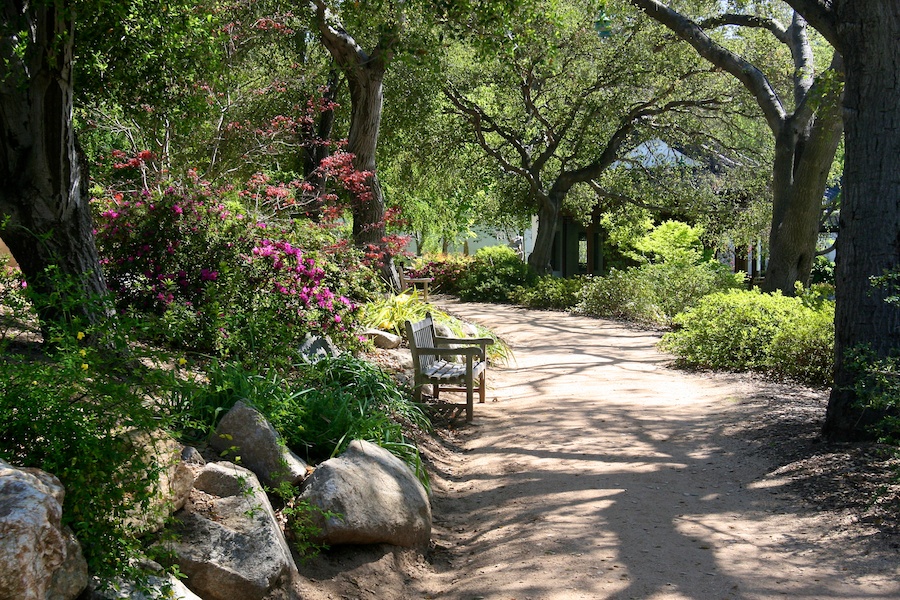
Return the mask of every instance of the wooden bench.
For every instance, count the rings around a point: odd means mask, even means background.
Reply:
[[[433,279],[434,278],[408,278],[405,273],[405,269],[402,267],[398,269],[399,279],[401,287],[401,291],[405,291],[411,287],[414,288],[416,284],[421,284],[423,287],[423,299],[426,303],[428,300],[429,286]]]
[[[433,387],[433,397],[439,398],[440,390],[466,392],[466,422],[473,421],[473,402],[476,377],[478,381],[479,402],[484,403],[485,396],[486,347],[494,343],[492,338],[457,338],[436,336],[432,317],[429,312],[424,319],[414,323],[406,320],[405,325],[414,366],[414,393],[416,401],[421,401],[422,387],[429,382]],[[465,358],[465,362],[455,362],[451,359],[461,356]]]

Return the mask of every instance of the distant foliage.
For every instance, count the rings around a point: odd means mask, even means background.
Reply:
[[[833,286],[835,282],[834,275],[834,271],[835,263],[825,256],[817,256],[814,261],[810,276],[810,284],[827,284]]]
[[[657,226],[632,244],[638,253],[632,256],[644,263],[624,270],[612,270],[607,276],[595,278],[584,287],[577,309],[582,313],[594,316],[619,318],[659,326],[671,326],[676,315],[692,307],[704,296],[712,293],[743,287],[743,274],[733,274],[729,268],[710,259],[701,242],[703,230],[678,221],[667,221]]]
[[[665,335],[660,347],[675,354],[683,364],[705,368],[736,370],[755,370],[792,378],[814,385],[828,385],[832,380],[834,331],[833,327],[834,307],[832,302],[825,300],[810,301],[800,297],[785,297],[779,293],[768,294],[755,290],[735,290],[712,294],[700,300],[696,306],[675,318],[676,330]]]
[[[550,276],[542,276],[536,280],[533,286],[518,288],[514,294],[514,300],[519,304],[534,309],[572,310],[580,300],[583,287],[591,280],[583,277],[567,278],[562,278]]]
[[[465,301],[511,303],[515,301],[516,290],[521,287],[531,287],[537,280],[537,275],[519,256],[513,249],[507,246],[492,246],[478,250],[471,265],[459,282],[459,298]]]
[[[607,276],[591,278],[583,287],[576,311],[592,316],[627,319],[637,322],[661,326],[670,326],[676,315],[693,306],[703,297],[710,293],[743,287],[743,274],[733,274],[728,267],[712,261],[695,264],[684,262],[649,264],[621,271],[613,269]]]

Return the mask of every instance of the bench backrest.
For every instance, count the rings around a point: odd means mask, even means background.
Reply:
[[[414,323],[407,321],[405,322],[408,340],[414,364],[420,372],[434,364],[436,356],[427,354],[419,355],[418,348],[426,348],[431,349],[435,348],[435,333],[433,320],[430,313],[426,313],[425,319]]]

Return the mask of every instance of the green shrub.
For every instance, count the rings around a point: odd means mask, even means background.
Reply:
[[[513,303],[517,287],[531,287],[537,279],[536,274],[519,256],[513,249],[507,246],[492,246],[478,250],[470,267],[459,283],[459,296],[463,301]]]
[[[845,358],[849,367],[855,371],[854,389],[858,402],[861,407],[874,409],[881,417],[874,429],[880,441],[894,445],[900,445],[900,356],[895,355],[884,357],[879,357],[867,347],[860,347],[849,350]]]
[[[407,462],[425,482],[427,478],[416,447],[405,435],[404,428],[428,429],[430,425],[422,410],[410,401],[410,394],[400,389],[392,377],[373,364],[347,355],[297,365],[289,378],[271,370],[265,373],[247,369],[240,363],[211,363],[207,382],[183,381],[174,390],[165,404],[169,418],[185,441],[207,440],[220,418],[240,399],[258,409],[281,435],[290,449],[309,460],[326,459],[343,451],[353,439],[363,439],[378,444]]]
[[[550,276],[544,276],[537,279],[532,287],[519,287],[513,294],[515,302],[529,308],[538,309],[569,310],[575,307],[579,300],[581,291],[586,282],[586,278],[561,278]]]
[[[707,295],[693,308],[675,317],[676,330],[664,335],[660,347],[675,354],[684,365],[735,370],[758,370],[784,377],[797,378],[807,383],[823,385],[830,382],[833,351],[833,304],[827,301],[812,307],[798,297],[785,297],[779,293],[767,294],[755,289],[748,291],[735,290]]]
[[[145,511],[156,486],[161,465],[154,464],[137,446],[138,434],[158,432],[167,425],[146,401],[156,377],[151,371],[136,367],[139,356],[133,352],[126,370],[121,352],[99,350],[88,343],[91,338],[111,342],[115,331],[104,325],[79,330],[76,322],[71,330],[51,329],[47,347],[50,353],[39,355],[0,352],[0,458],[18,466],[39,468],[57,476],[65,488],[62,523],[71,527],[80,542],[91,573],[102,576],[119,576],[137,570],[131,561],[144,555],[128,517]],[[117,331],[128,330],[123,323]]]
[[[835,263],[831,261],[828,257],[819,255],[815,259],[811,270],[810,279],[811,284],[829,284],[833,286],[835,281],[834,276],[834,271]]]
[[[668,326],[677,314],[695,305],[700,298],[714,292],[743,287],[743,275],[731,273],[727,267],[713,261],[703,262],[696,264],[678,261],[669,263],[647,264],[622,271],[613,270],[606,277],[594,277],[584,285],[577,308],[578,312],[593,316],[619,318],[655,325]]]
[[[400,389],[393,378],[378,367],[367,361],[347,356],[334,358],[325,358],[298,367],[298,379],[295,386],[306,390],[299,398],[304,408],[297,427],[287,428],[283,420],[275,418],[272,423],[284,436],[289,446],[297,452],[312,459],[326,458],[339,454],[355,439],[367,440],[385,448],[409,464],[427,486],[427,475],[416,446],[404,433],[404,428],[430,429],[430,423],[420,407],[412,402],[408,393]]]

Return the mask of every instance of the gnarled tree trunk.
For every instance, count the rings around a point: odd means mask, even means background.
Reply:
[[[536,272],[543,275],[550,273],[553,248],[553,243],[559,218],[562,199],[547,198],[540,203],[538,214],[538,224],[532,251],[528,259],[528,264]]]
[[[72,8],[62,1],[31,4],[6,1],[3,5],[4,19],[0,33],[0,197],[0,234],[18,263],[28,284],[37,295],[39,317],[45,332],[49,324],[79,318],[93,323],[108,312],[101,299],[106,289],[94,241],[86,179],[76,148],[72,116],[72,46],[74,30]]]
[[[398,40],[390,35],[381,38],[372,54],[367,54],[345,30],[332,24],[333,17],[322,0],[314,2],[316,10],[316,21],[323,43],[347,79],[351,96],[351,119],[347,150],[354,155],[353,164],[356,170],[370,173],[366,180],[368,191],[353,195],[351,211],[353,216],[353,238],[355,245],[368,254],[377,254],[381,263],[381,272],[386,281],[395,289],[399,289],[400,285],[389,250],[385,243],[385,208],[383,192],[376,173],[376,152],[383,105],[383,83],[387,62],[392,54],[392,47]]]
[[[773,167],[773,212],[769,240],[769,259],[763,289],[772,292],[778,290],[790,295],[796,281],[807,287],[816,252],[822,212],[822,202],[830,168],[843,133],[843,125],[839,111],[840,97],[839,89],[835,87],[819,104],[819,113],[810,118],[798,135],[794,133],[790,121],[775,140],[775,159]]]

